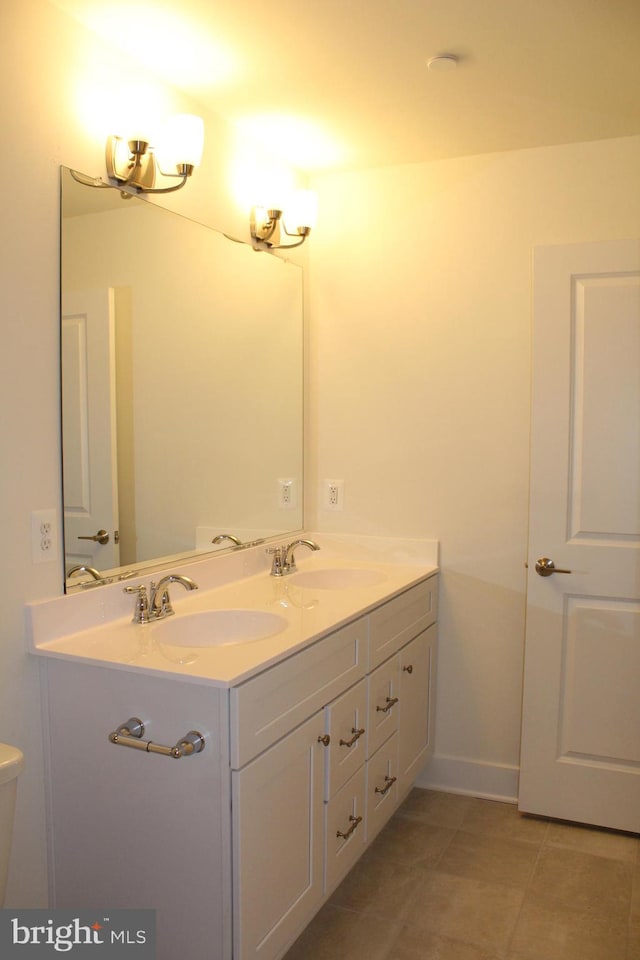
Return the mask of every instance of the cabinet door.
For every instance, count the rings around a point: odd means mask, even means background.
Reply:
[[[408,790],[433,750],[434,693],[437,637],[437,627],[434,625],[419,635],[400,651],[399,751],[398,785],[400,797]]]
[[[365,762],[365,753],[367,718],[367,688],[366,681],[362,680],[326,707],[326,730],[330,737],[330,744],[327,754],[325,798],[328,801]]]
[[[321,711],[239,771],[232,772],[234,876],[234,960],[269,959],[281,956],[284,949],[302,930],[320,906],[323,890],[323,771],[325,746],[318,740],[323,734],[323,715]]]

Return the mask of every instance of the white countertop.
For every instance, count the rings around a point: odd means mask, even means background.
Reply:
[[[228,553],[226,566],[222,557],[176,565],[170,572],[188,575],[199,583],[199,591],[185,592],[178,584],[170,587],[175,616],[153,624],[132,624],[134,596],[122,596],[123,583],[93,589],[83,593],[28,605],[30,649],[33,654],[158,675],[172,674],[184,680],[224,687],[233,687],[437,572],[437,550],[388,549],[390,542],[370,538],[369,549],[360,549],[355,541],[312,534],[323,548],[313,554],[300,547],[296,554],[299,575],[311,571],[347,569],[370,570],[376,582],[336,589],[298,586],[295,574],[279,578],[270,576],[263,548]],[[186,646],[167,643],[162,627],[170,621],[177,627],[179,618],[209,610],[254,610],[277,614],[284,619],[278,633],[262,639],[206,646]],[[435,544],[431,541],[401,541],[405,544]],[[375,549],[375,545],[387,544],[387,549]],[[112,607],[115,617],[107,615]]]

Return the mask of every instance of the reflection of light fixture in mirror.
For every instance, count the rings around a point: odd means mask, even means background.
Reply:
[[[108,177],[122,187],[132,187],[139,193],[166,193],[175,191],[183,187],[201,160],[204,136],[204,127],[202,119],[194,115],[180,114],[171,118],[160,143],[155,147],[143,138],[124,139],[118,136],[109,136],[106,147],[106,163]],[[164,171],[160,164],[160,155],[166,164],[171,157],[176,170],[175,174]],[[180,180],[175,185],[155,186],[158,174],[163,178]]]
[[[254,206],[251,211],[250,222],[250,233],[256,249],[284,249],[300,246],[306,239],[315,225],[317,209],[316,195],[312,191],[298,190],[293,196],[285,211],[277,207]],[[281,233],[298,239],[292,243],[280,243]]]

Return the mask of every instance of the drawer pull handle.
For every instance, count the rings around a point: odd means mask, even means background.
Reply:
[[[387,697],[386,700],[386,704],[384,707],[377,705],[376,707],[376,711],[386,713],[398,702],[399,698],[394,696],[393,698]]]
[[[145,730],[144,723],[138,718],[132,717],[110,734],[108,738],[112,744],[129,747],[178,759],[187,756],[202,752],[205,746],[205,738],[197,731],[191,730],[173,746],[167,746],[154,743],[142,739]]]
[[[384,796],[386,795],[398,778],[394,777],[390,777],[385,775],[385,786],[381,788],[382,787],[376,787],[374,792]]]
[[[347,831],[343,832],[338,830],[336,833],[336,838],[348,839],[354,832],[362,821],[362,816],[356,816],[350,815],[349,820],[351,823],[351,825]]]
[[[346,740],[340,739],[339,745],[344,746],[348,748],[352,747],[357,741],[365,732],[365,728],[357,729],[354,727],[352,730],[353,735],[350,740]]]
[[[407,674],[412,674],[413,670],[413,666],[414,665],[410,664],[402,667],[403,671],[409,673]]]
[[[329,733],[324,735],[319,735],[317,739],[317,743],[321,743],[325,746],[328,746],[330,743],[330,737]]]

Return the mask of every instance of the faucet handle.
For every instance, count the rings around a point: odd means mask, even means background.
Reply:
[[[267,547],[265,552],[268,554],[273,556],[271,571],[271,575],[278,577],[283,576],[284,572],[284,562],[286,550],[286,546],[277,546],[275,547]]]
[[[132,620],[135,623],[146,623],[150,621],[149,608],[146,586],[142,584],[134,586],[127,586],[123,588],[123,592],[127,594],[133,594],[137,595],[134,608],[134,614]]]

